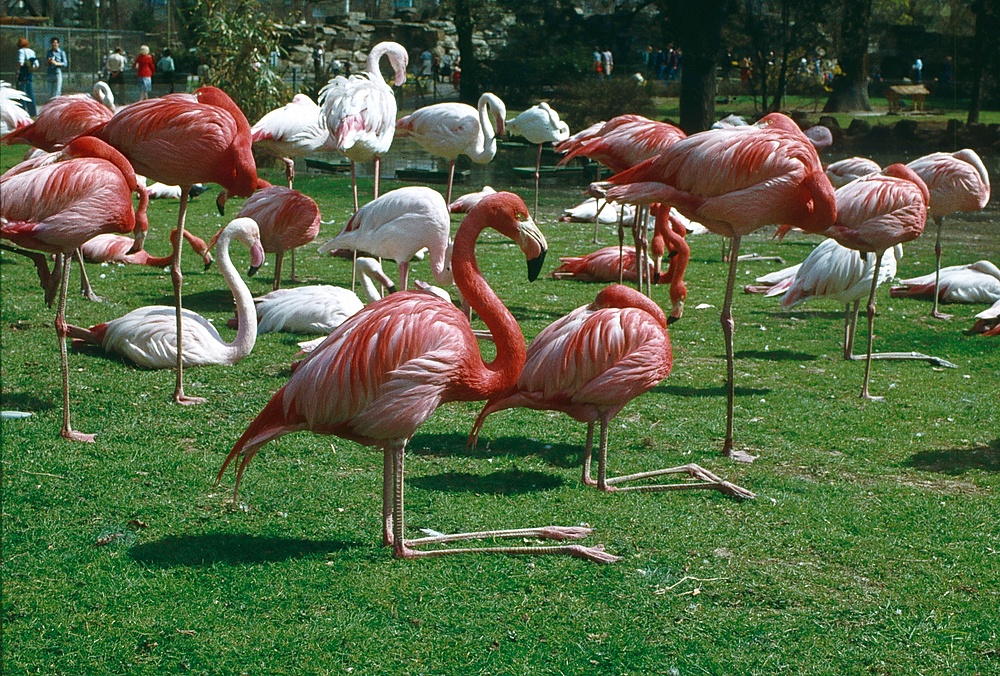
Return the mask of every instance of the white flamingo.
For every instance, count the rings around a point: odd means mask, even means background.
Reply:
[[[380,158],[391,146],[395,130],[397,106],[393,91],[385,82],[379,68],[380,59],[387,55],[394,72],[394,85],[399,86],[405,84],[408,59],[406,48],[395,42],[381,42],[374,46],[367,59],[365,73],[348,77],[338,76],[330,80],[320,91],[321,120],[326,127],[339,152],[347,156],[351,163],[354,209],[358,210],[358,204],[355,163],[374,160],[374,198],[379,196]]]
[[[282,159],[286,167],[286,178],[289,188],[293,187],[295,172],[294,159],[325,150],[335,151],[338,149],[326,126],[321,122],[321,109],[309,96],[299,93],[294,96],[291,102],[266,114],[251,127],[251,136],[253,144]]]
[[[400,138],[410,137],[427,152],[449,160],[449,176],[446,201],[451,202],[455,164],[458,156],[464,154],[477,163],[486,164],[492,161],[497,151],[497,136],[503,135],[505,127],[506,107],[502,100],[494,94],[488,92],[481,95],[476,109],[465,103],[449,102],[429,105],[399,119],[396,123],[396,132]]]
[[[543,144],[549,142],[556,143],[567,140],[570,136],[570,131],[568,125],[560,119],[558,113],[545,102],[542,102],[526,110],[506,124],[508,134],[512,136],[516,135],[524,138],[530,143],[538,145],[534,177],[535,185],[535,194],[533,218],[537,220],[537,216],[540,170],[541,157]]]
[[[234,296],[240,325],[233,343],[226,343],[212,324],[200,315],[189,310],[183,310],[183,362],[185,366],[233,365],[250,353],[255,343],[257,328],[256,314],[251,293],[232,262],[228,251],[233,238],[246,245],[251,251],[251,267],[258,267],[264,262],[264,252],[260,243],[258,225],[250,218],[236,218],[224,229],[218,240],[218,268]],[[152,369],[168,369],[176,367],[177,357],[176,310],[171,306],[147,306],[135,310],[119,318],[88,328],[69,326],[69,335],[84,342],[101,345],[105,351],[120,354],[140,367]]]
[[[20,102],[30,100],[22,91],[15,89],[8,83],[0,80],[0,137],[4,136],[12,131],[32,124],[32,118],[22,106]]]
[[[971,264],[940,268],[937,297],[940,302],[973,304],[982,303],[993,303],[1000,299],[1000,269],[989,260],[981,260]],[[934,298],[935,272],[922,276],[901,280],[900,286],[890,289],[891,296],[898,297]]]

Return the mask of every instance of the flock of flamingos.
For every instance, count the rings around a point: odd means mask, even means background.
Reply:
[[[33,258],[48,302],[56,301],[63,388],[63,438],[93,441],[70,425],[66,336],[102,345],[144,367],[176,369],[175,402],[198,403],[183,388],[183,367],[234,363],[251,352],[258,331],[279,329],[330,334],[307,345],[311,350],[233,446],[217,478],[236,460],[236,487],[255,453],[270,440],[301,429],[338,436],[379,449],[383,455],[383,542],[399,557],[437,556],[458,552],[561,553],[601,562],[618,560],[599,545],[427,549],[427,544],[512,536],[571,542],[589,535],[587,527],[549,527],[404,539],[404,449],[417,428],[444,402],[486,401],[471,435],[473,443],[489,413],[512,407],[559,410],[588,426],[582,481],[603,490],[715,489],[741,499],[755,496],[693,464],[620,477],[607,477],[608,424],[627,403],[665,379],[673,363],[667,325],[683,313],[687,231],[697,223],[730,241],[728,282],[721,317],[727,360],[727,428],[722,453],[736,461],[754,460],[733,442],[734,365],[732,304],[741,237],[768,224],[828,236],[801,265],[765,277],[746,290],[782,294],[785,307],[822,295],[845,303],[845,358],[851,358],[859,302],[867,298],[868,344],[863,396],[868,398],[872,345],[876,287],[894,275],[899,246],[922,235],[928,214],[938,222],[937,271],[929,277],[906,281],[899,293],[929,297],[954,301],[1000,301],[1000,272],[989,262],[940,270],[940,227],[946,215],[985,208],[990,192],[988,174],[975,152],[937,153],[884,168],[859,157],[823,167],[814,140],[783,114],[770,114],[754,124],[727,124],[689,136],[670,124],[626,114],[572,135],[548,104],[540,103],[509,122],[501,99],[484,93],[477,108],[455,102],[427,106],[397,120],[395,96],[378,69],[387,56],[398,86],[405,80],[406,50],[394,42],[375,45],[363,74],[333,78],[322,91],[319,106],[302,94],[252,126],[231,98],[215,87],[146,100],[116,109],[103,82],[89,94],[53,98],[32,121],[17,104],[19,93],[5,85],[0,89],[5,143],[29,143],[39,150],[0,177],[2,248]],[[488,227],[513,240],[526,256],[529,280],[539,275],[547,244],[520,196],[488,189],[451,202],[455,158],[463,154],[480,163],[490,162],[505,131],[539,145],[554,141],[565,162],[577,156],[596,160],[614,171],[609,180],[591,185],[590,212],[600,219],[603,204],[632,219],[636,247],[614,247],[564,261],[555,276],[617,282],[545,329],[527,346],[517,321],[482,276],[476,263],[476,238]],[[364,305],[352,291],[326,286],[279,289],[283,254],[300,246],[318,236],[320,216],[314,200],[293,189],[295,157],[332,149],[351,159],[355,214],[339,235],[320,249],[365,252],[398,261],[401,290]],[[64,314],[72,258],[170,266],[176,306],[148,306],[88,329],[68,325]],[[181,241],[188,241],[209,265],[215,247],[220,269],[237,302],[236,340],[227,344],[207,320],[182,308]],[[405,187],[379,196],[379,161],[396,135],[452,162],[446,198],[427,187]],[[185,231],[185,212],[192,186],[220,184],[219,212],[229,195],[248,198],[235,218],[208,245]],[[172,258],[152,258],[143,251],[149,190],[142,176],[180,197]],[[277,255],[273,293],[254,300],[228,255],[233,239],[251,249],[251,275],[271,251]],[[457,287],[465,312],[434,286],[407,292],[409,260],[426,247],[435,284]],[[257,176],[253,145],[285,159],[288,187],[272,186]],[[359,207],[354,163],[375,161],[375,199]],[[355,264],[370,299],[379,296],[372,279],[394,290],[378,263],[362,255]],[[670,284],[670,316],[644,294],[619,282]],[[676,484],[621,486],[624,482],[680,472],[699,480]],[[999,302],[980,316],[987,333],[1000,334]],[[484,337],[496,343],[496,359],[485,363],[477,342]],[[451,242],[450,210],[468,212]],[[595,428],[599,424],[597,478],[590,471]],[[489,331],[473,332],[468,308],[482,319]],[[654,240],[645,241],[652,220]]]

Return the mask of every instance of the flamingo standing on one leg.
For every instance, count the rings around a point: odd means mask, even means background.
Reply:
[[[380,158],[391,146],[395,130],[397,106],[393,91],[385,82],[379,68],[380,59],[387,55],[394,72],[394,86],[405,84],[408,55],[403,46],[395,42],[381,42],[374,46],[367,59],[365,73],[348,77],[338,76],[329,81],[320,91],[321,118],[340,152],[348,157],[351,163],[352,186],[355,212],[359,207],[355,168],[356,162],[366,162],[374,159],[374,198],[379,197],[380,169]]]
[[[391,191],[364,205],[356,212],[337,236],[320,246],[319,251],[323,253],[342,248],[365,251],[377,256],[395,260],[399,268],[399,288],[407,290],[409,262],[416,252],[425,247],[429,250],[432,277],[438,284],[447,285],[452,283],[449,239],[451,218],[445,200],[438,191],[422,186],[408,186]]]
[[[535,194],[533,218],[537,218],[540,172],[540,166],[543,143],[556,143],[567,140],[571,134],[568,125],[560,119],[558,113],[545,102],[542,102],[524,111],[505,125],[508,134],[522,136],[530,143],[538,145],[538,150],[534,175]]]
[[[0,181],[3,198],[0,204],[0,237],[28,249],[64,256],[55,326],[60,350],[63,393],[63,419],[61,436],[70,440],[92,442],[94,437],[72,429],[70,422],[68,362],[65,341],[67,330],[65,315],[68,281],[73,252],[91,237],[103,233],[113,232],[128,233],[136,226],[136,217],[131,198],[132,186],[126,177],[132,172],[125,158],[111,148],[89,140],[74,147],[78,150],[90,146],[101,157],[77,157],[5,175]]]
[[[225,227],[219,239],[219,269],[234,297],[240,325],[233,343],[226,343],[212,324],[195,312],[184,310],[185,322],[182,349],[178,349],[175,308],[167,306],[147,306],[136,309],[121,317],[86,329],[73,326],[67,326],[69,335],[84,342],[101,345],[105,351],[120,354],[142,368],[165,369],[175,367],[178,356],[182,357],[186,366],[229,365],[237,363],[251,352],[256,340],[257,326],[252,295],[230,259],[229,246],[234,239],[246,245],[251,252],[251,269],[259,266],[265,261],[257,226],[250,218],[236,218]]]
[[[236,216],[250,218],[259,224],[261,240],[265,253],[275,253],[275,267],[273,283],[273,289],[280,289],[283,258],[286,251],[291,251],[314,240],[320,230],[320,211],[314,200],[300,192],[283,186],[270,186],[257,191],[247,199]],[[214,240],[208,244],[210,248],[214,245]]]
[[[754,457],[733,446],[734,376],[732,297],[736,276],[740,242],[744,235],[768,224],[791,223],[811,232],[820,232],[832,225],[837,215],[833,188],[824,173],[815,149],[791,119],[779,114],[770,114],[758,125],[706,131],[676,142],[661,154],[612,177],[609,182],[617,184],[605,193],[608,199],[622,202],[670,204],[687,217],[700,222],[710,230],[733,240],[726,291],[721,320],[726,347],[727,369],[727,421],[723,455],[749,463]]]
[[[929,215],[934,218],[937,230],[935,245],[936,275],[941,273],[941,233],[944,217],[960,211],[978,211],[984,209],[990,198],[990,183],[988,173],[980,157],[972,149],[964,149],[953,153],[936,152],[917,159],[907,165],[924,181],[930,193]],[[935,318],[948,319],[952,316],[940,312],[938,308],[938,291],[939,279],[935,278],[933,314]]]
[[[79,135],[108,120],[113,116],[115,109],[113,96],[107,84],[103,82],[97,82],[94,86],[93,95],[81,94],[64,95],[53,98],[42,107],[33,123],[22,127],[3,137],[2,142],[6,144],[23,143],[51,152],[60,148]]]
[[[502,135],[505,129],[506,106],[498,96],[488,92],[479,97],[477,109],[465,103],[447,102],[423,107],[396,121],[396,134],[401,138],[411,138],[427,152],[449,160],[449,174],[446,201],[451,202],[455,166],[457,157],[464,154],[478,164],[488,164],[494,157],[497,151],[497,136]]]
[[[192,94],[172,94],[135,103],[123,109],[107,122],[90,133],[122,151],[138,173],[163,183],[182,187],[177,230],[183,236],[188,197],[192,185],[201,182],[216,182],[228,193],[244,197],[252,195],[259,182],[251,148],[250,125],[237,105],[221,90],[214,87],[201,87]],[[181,247],[176,247],[172,270],[176,311],[176,343],[183,346]],[[174,399],[179,404],[200,404],[205,399],[184,395],[182,350],[178,350]]]
[[[837,220],[825,233],[845,246],[863,253],[875,253],[874,269],[880,269],[883,256],[886,250],[916,238],[924,231],[928,208],[929,195],[926,185],[914,171],[901,164],[892,164],[883,173],[866,176],[848,184],[836,192]],[[869,381],[874,334],[875,296],[878,285],[878,275],[872,275],[867,309],[868,323],[868,345],[862,397],[873,400],[883,399],[869,394]]]
[[[301,362],[288,383],[275,393],[230,451],[216,479],[220,481],[227,467],[238,458],[234,499],[244,470],[261,446],[269,441],[300,429],[335,435],[380,449],[383,454],[383,545],[392,545],[396,557],[411,558],[464,552],[563,553],[604,562],[617,560],[600,549],[577,546],[467,549],[424,551],[415,548],[430,543],[476,538],[505,536],[574,539],[587,535],[589,528],[547,528],[440,536],[411,540],[404,539],[404,448],[416,430],[443,402],[484,400],[514,385],[525,363],[525,343],[518,324],[481,275],[476,262],[475,241],[485,227],[492,227],[516,242],[529,260],[529,279],[539,273],[545,250],[545,239],[530,220],[523,200],[509,193],[499,193],[483,200],[464,220],[456,236],[454,266],[459,288],[488,326],[496,342],[496,359],[485,364],[466,318],[453,305],[424,292],[398,292],[372,304],[333,331],[319,347]]]
[[[739,498],[755,498],[754,494],[722,480],[694,464],[608,479],[606,473],[609,423],[628,402],[653,388],[669,374],[673,362],[666,316],[654,302],[639,292],[628,287],[616,285],[603,289],[592,304],[580,307],[547,327],[537,335],[528,349],[525,366],[515,385],[492,396],[479,414],[468,442],[474,448],[484,421],[491,413],[514,407],[562,411],[578,421],[588,423],[587,442],[583,457],[583,482],[605,491],[630,490],[674,490],[698,488],[712,488]],[[684,472],[704,482],[696,484],[674,484],[621,488],[615,485],[627,481]],[[598,478],[596,482],[590,476],[595,422],[600,422],[600,443],[598,455]]]

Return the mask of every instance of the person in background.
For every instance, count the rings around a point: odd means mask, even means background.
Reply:
[[[124,79],[123,72],[126,65],[126,60],[121,46],[119,46],[107,57],[106,64],[108,75],[108,83],[111,87],[116,100],[120,103],[124,101]]]
[[[132,64],[135,69],[140,91],[139,101],[149,98],[152,88],[152,77],[156,69],[148,46],[142,45],[139,50],[139,53]]]
[[[165,48],[162,53],[162,57],[155,67],[160,71],[164,84],[169,85],[169,92],[174,94],[174,81],[175,65],[169,48]]]
[[[601,60],[605,78],[611,78],[614,67],[613,55],[609,47],[605,47],[601,54]]]
[[[61,95],[63,75],[63,69],[68,66],[68,59],[65,51],[60,48],[60,42],[58,38],[52,37],[50,43],[50,48],[46,54],[47,72],[47,79],[49,87],[49,97],[53,98]]]
[[[18,63],[18,68],[16,81],[17,89],[23,92],[30,99],[24,102],[24,108],[32,117],[36,116],[37,112],[33,88],[33,72],[38,66],[38,59],[27,38],[21,37],[17,41],[18,51],[17,55]]]
[[[922,60],[919,54],[918,54],[912,67],[915,74],[915,83],[922,83],[922,71],[923,65]]]

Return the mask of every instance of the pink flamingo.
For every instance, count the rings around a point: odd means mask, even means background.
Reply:
[[[866,176],[850,183],[836,192],[837,221],[825,233],[846,247],[862,252],[875,254],[874,270],[879,270],[886,250],[916,238],[924,232],[929,194],[926,186],[914,171],[901,164],[892,164],[883,173]],[[861,397],[872,400],[883,399],[869,394],[869,379],[874,335],[875,299],[879,275],[872,275],[867,309],[868,325],[868,343],[865,374]]]
[[[340,152],[348,157],[351,163],[352,186],[355,212],[359,206],[357,192],[355,163],[374,160],[374,198],[379,197],[380,169],[381,156],[391,147],[395,129],[397,106],[392,89],[385,82],[379,68],[380,59],[387,55],[394,72],[394,86],[401,86],[405,83],[408,54],[403,46],[395,42],[380,42],[368,54],[365,73],[348,77],[338,76],[329,81],[320,92],[321,118]]]
[[[545,102],[541,102],[521,113],[505,125],[508,134],[523,137],[530,143],[538,146],[534,176],[535,194],[533,217],[537,218],[540,172],[540,166],[543,144],[548,143],[557,143],[569,139],[570,133],[568,125],[560,119],[558,113]]]
[[[474,533],[406,540],[404,528],[404,448],[415,431],[443,402],[484,400],[514,385],[524,365],[526,349],[519,325],[479,273],[474,244],[482,230],[490,226],[516,242],[529,260],[529,279],[538,276],[544,254],[546,241],[528,217],[523,200],[509,193],[499,193],[483,200],[464,220],[456,236],[454,265],[458,287],[487,324],[496,342],[496,359],[485,364],[468,321],[456,307],[424,292],[398,292],[372,304],[333,331],[321,345],[301,362],[288,383],[275,393],[230,451],[217,477],[219,482],[230,463],[240,458],[236,472],[234,499],[244,470],[261,446],[292,431],[307,430],[337,436],[378,448],[383,454],[383,545],[392,545],[396,557],[411,558],[474,551],[517,553],[564,553],[604,562],[617,560],[600,549],[575,546],[471,549],[417,550],[420,545],[481,537],[541,537],[572,540],[589,534],[589,528],[550,528]]]
[[[186,310],[182,349],[178,349],[175,308],[164,306],[147,306],[136,309],[121,317],[86,329],[74,326],[67,326],[68,335],[87,343],[99,345],[106,351],[120,354],[141,367],[151,369],[173,368],[180,354],[186,366],[229,365],[237,363],[251,352],[255,342],[257,330],[253,299],[249,290],[230,259],[229,245],[235,239],[250,248],[252,269],[261,265],[264,259],[257,226],[250,218],[237,218],[225,227],[219,239],[219,269],[234,296],[237,314],[241,321],[234,342],[226,343],[212,324],[196,313]]]
[[[944,217],[960,211],[978,211],[984,209],[990,198],[990,183],[988,173],[980,157],[972,149],[965,149],[952,153],[936,152],[914,160],[907,165],[924,181],[930,193],[929,215],[934,218],[937,230],[935,243],[936,271],[932,317],[949,320],[952,316],[940,312],[938,308],[939,295],[938,291],[941,266],[941,233]]]
[[[111,234],[100,234],[88,240],[81,248],[84,260],[90,263],[119,263],[162,268],[170,265],[173,259],[173,253],[166,256],[153,256],[144,250],[132,252],[134,245],[133,238]],[[185,229],[184,237],[194,252],[202,257],[206,271],[213,262],[213,258],[205,241]],[[178,243],[177,230],[173,229],[170,234],[171,247],[176,247]]]
[[[484,185],[481,191],[466,194],[456,199],[448,204],[449,212],[454,213],[467,213],[485,197],[491,194],[498,192],[489,185]]]
[[[625,202],[670,204],[687,217],[701,223],[711,231],[732,239],[728,279],[721,317],[727,357],[727,424],[722,454],[739,461],[750,462],[754,457],[733,447],[734,378],[732,297],[736,276],[740,242],[744,235],[768,224],[792,223],[810,232],[821,232],[833,224],[837,214],[833,188],[824,173],[815,149],[791,119],[779,114],[765,116],[760,125],[711,130],[677,141],[658,157],[650,159],[612,177],[609,181],[616,185],[606,192],[607,199]]]
[[[486,417],[495,412],[514,407],[561,411],[578,421],[588,423],[587,440],[583,458],[583,483],[607,491],[630,490],[676,490],[710,487],[736,497],[753,499],[755,494],[722,480],[695,464],[663,469],[608,479],[606,473],[609,423],[631,400],[653,388],[669,374],[672,364],[672,355],[665,314],[653,301],[630,287],[616,285],[602,289],[593,303],[580,307],[547,327],[537,335],[528,349],[525,366],[516,384],[491,396],[477,418],[468,442],[474,448]],[[676,473],[686,473],[704,483],[625,487],[619,488],[618,483]],[[595,424],[600,421],[597,482],[591,478],[591,461]]]
[[[115,108],[110,88],[103,82],[99,82],[94,85],[93,96],[85,94],[63,95],[52,99],[42,107],[33,123],[22,127],[2,138],[2,143],[8,144],[21,143],[28,144],[49,152],[53,151],[65,145],[74,138],[94,127],[107,121],[113,116]]]
[[[451,255],[449,241],[451,218],[445,201],[439,192],[425,186],[408,186],[388,192],[363,206],[356,212],[337,236],[320,246],[319,251],[323,253],[342,248],[365,251],[377,256],[396,260],[399,270],[399,288],[405,291],[408,286],[409,262],[416,252],[425,247],[429,250],[432,277],[438,284],[447,285],[452,283],[450,264]]]
[[[860,177],[880,172],[881,168],[878,164],[868,158],[858,157],[852,157],[829,164],[824,171],[834,187],[839,188]]]
[[[497,151],[497,136],[504,134],[506,107],[502,100],[494,94],[488,92],[481,95],[476,108],[464,103],[450,102],[435,104],[423,107],[396,121],[396,133],[401,138],[411,138],[427,152],[449,160],[449,175],[446,202],[451,203],[455,165],[458,156],[464,154],[477,164],[487,164],[492,161]]]
[[[136,217],[131,198],[132,186],[127,178],[132,170],[125,158],[108,146],[88,140],[75,145],[73,150],[81,152],[86,148],[93,150],[99,157],[76,157],[4,175],[0,180],[3,199],[0,205],[0,237],[27,249],[64,256],[55,326],[59,344],[63,391],[63,419],[61,436],[70,440],[92,442],[95,436],[73,430],[70,421],[68,362],[65,341],[67,330],[65,315],[68,280],[72,253],[89,239],[98,234],[111,232],[128,233],[136,226]]]
[[[250,125],[237,105],[221,90],[214,87],[201,87],[192,94],[173,94],[137,102],[123,109],[101,126],[89,132],[121,150],[138,173],[169,185],[180,185],[182,189],[177,230],[183,236],[188,197],[193,183],[216,182],[228,193],[248,198],[257,187],[258,179],[251,149]],[[182,345],[182,294],[181,247],[175,247],[172,272],[176,311],[176,344]],[[205,399],[184,395],[182,350],[178,350],[174,401],[184,405],[200,403]]]
[[[1000,268],[988,260],[981,260],[971,264],[945,267],[934,273],[900,281],[900,286],[890,288],[890,296],[897,297],[932,298],[937,285],[937,297],[941,302],[956,303],[992,303],[1000,299]]]
[[[314,200],[300,192],[284,186],[270,186],[256,192],[248,198],[238,213],[236,217],[248,217],[257,222],[260,229],[260,237],[265,253],[275,253],[275,267],[273,283],[273,289],[280,289],[283,258],[286,251],[291,251],[293,256],[295,248],[305,245],[314,240],[320,230],[320,211]],[[294,257],[293,259],[291,282],[297,281],[294,272]],[[209,247],[214,245],[214,238]]]

